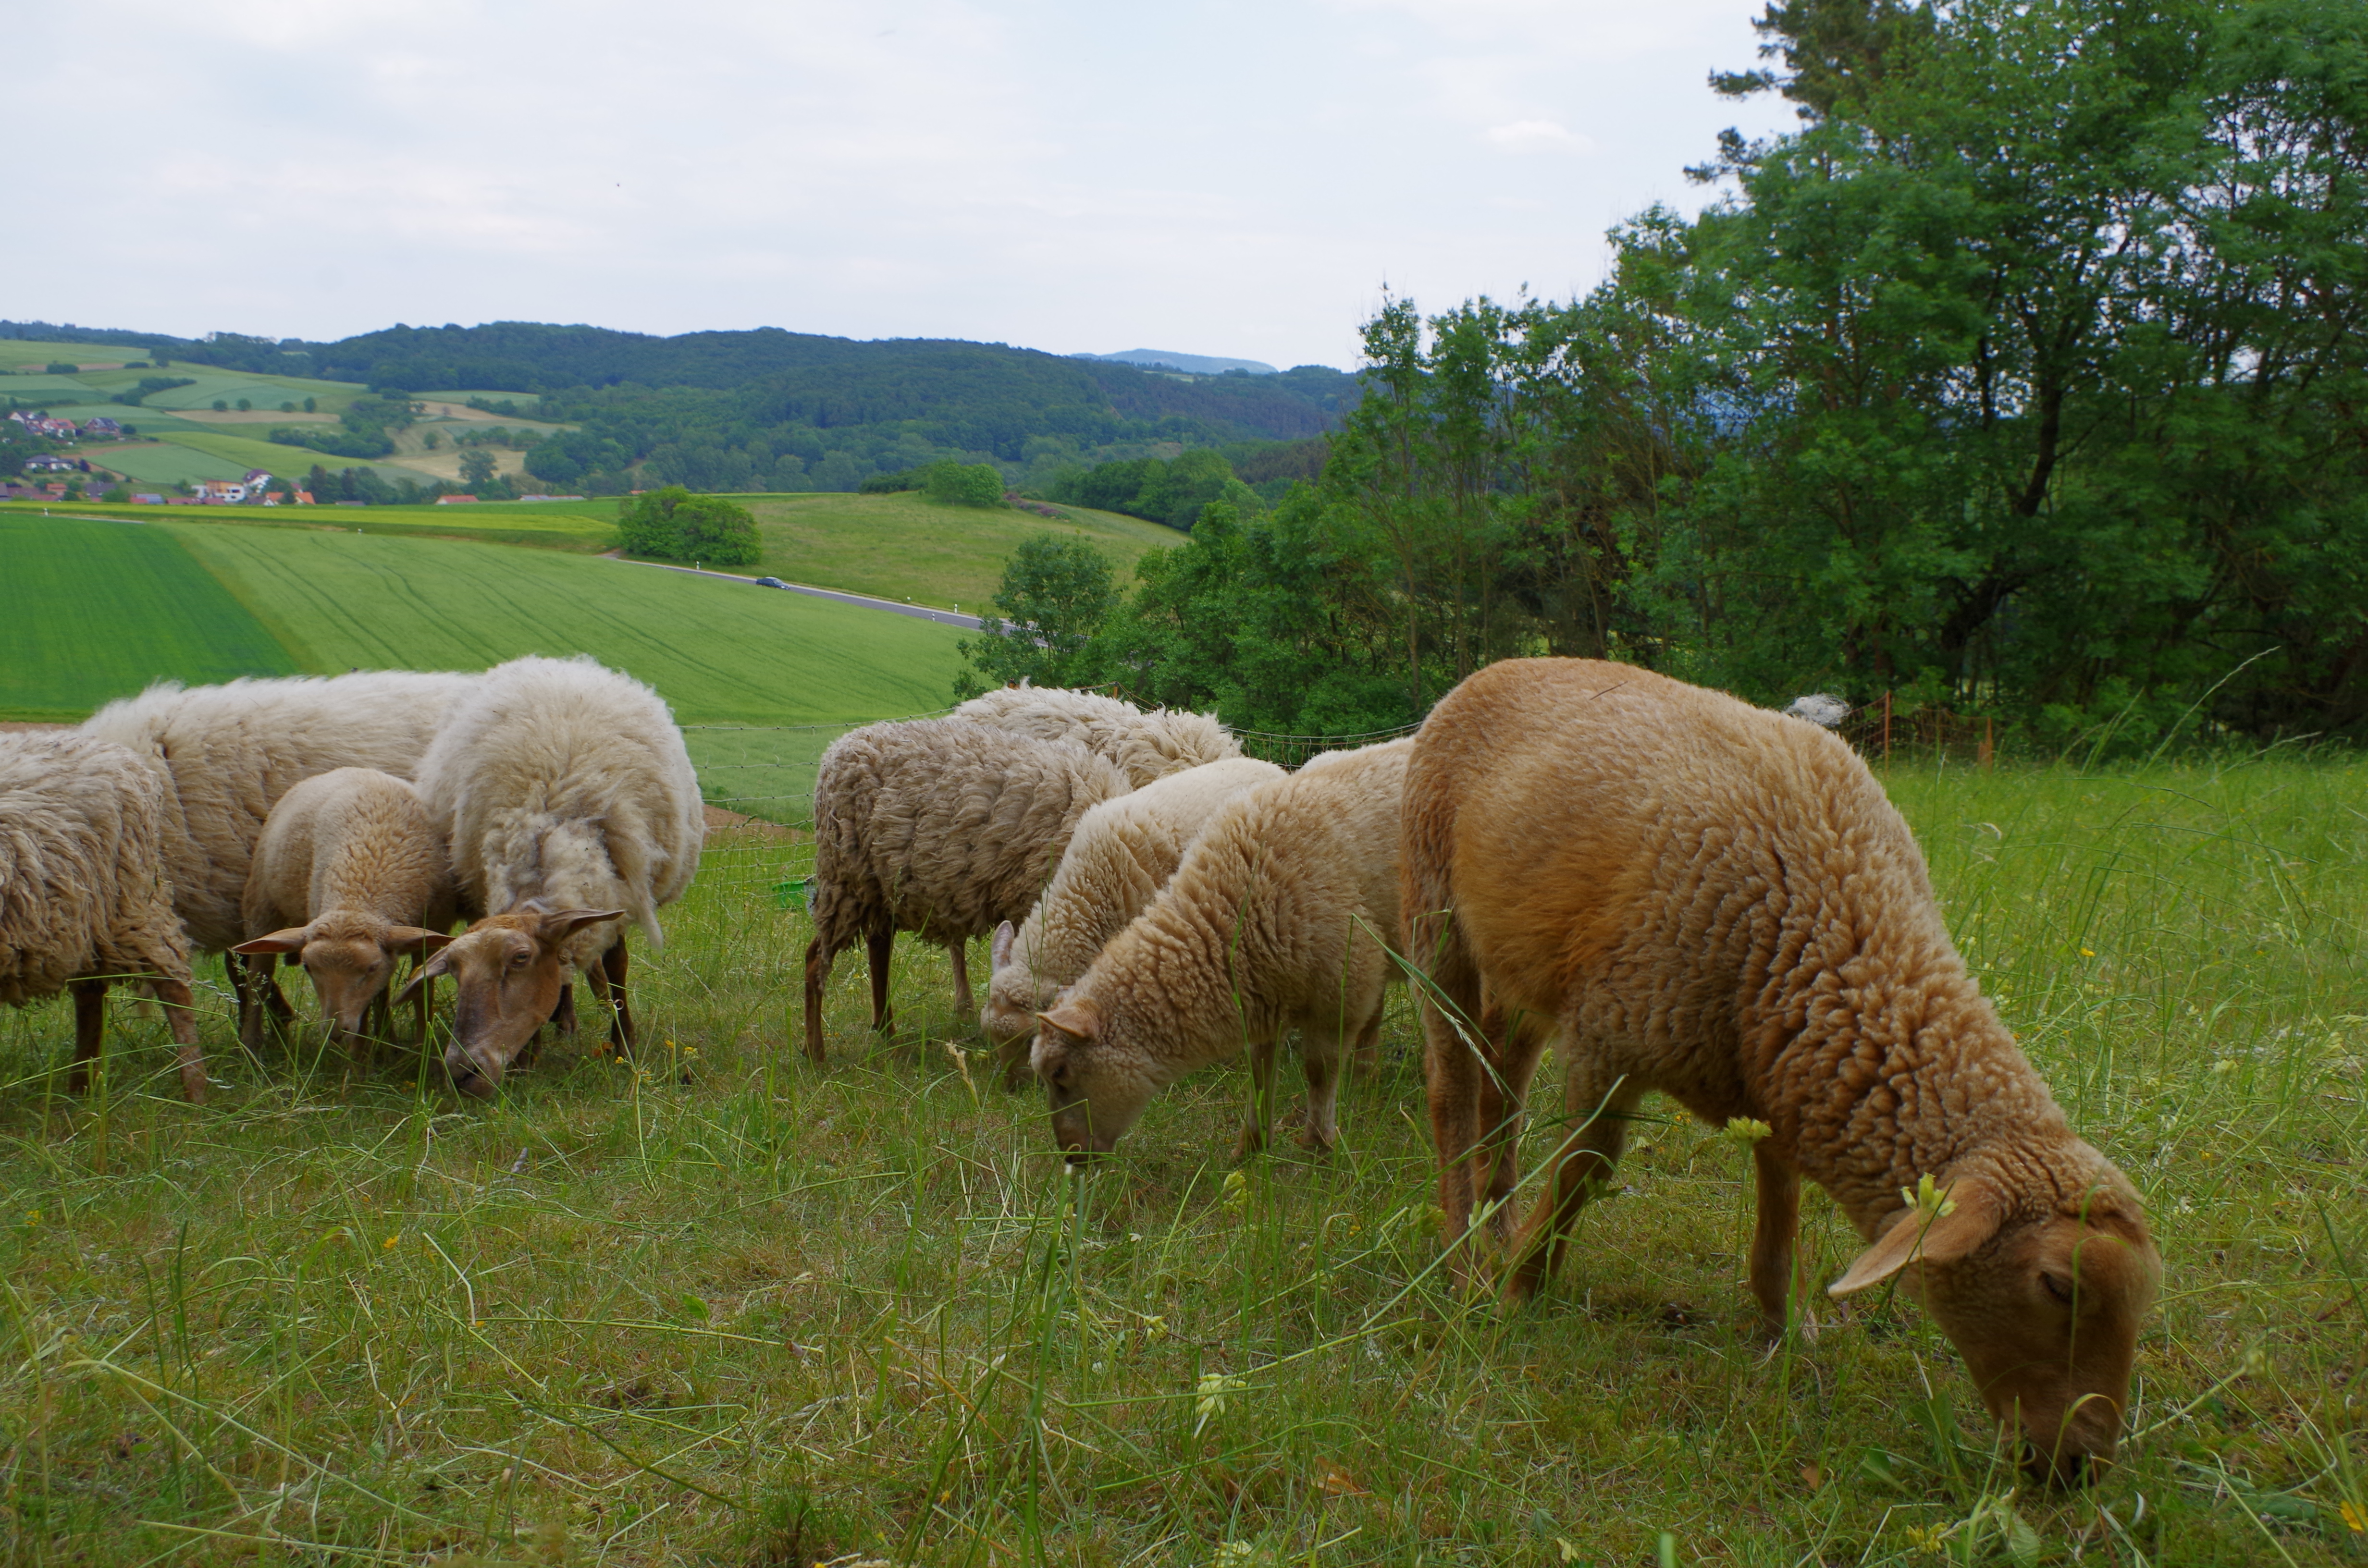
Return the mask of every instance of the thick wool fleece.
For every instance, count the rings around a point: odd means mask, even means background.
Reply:
[[[1246,791],[1285,777],[1282,768],[1257,759],[1235,757],[1185,769],[1091,809],[1080,819],[1053,880],[997,960],[981,1021],[990,1038],[1004,1040],[1034,1033],[1035,1014],[1085,971],[1103,947],[1142,912],[1174,873],[1189,845],[1221,809]]]
[[[1237,742],[1213,716],[1159,709],[1147,713],[1122,700],[1087,691],[1023,686],[992,690],[956,708],[951,715],[1046,740],[1073,740],[1120,766],[1137,790],[1174,772],[1241,755]]]
[[[167,786],[162,776],[129,749],[74,731],[0,734],[0,1003],[20,1006],[56,994],[74,978],[136,973],[188,983],[189,952],[164,871]]]
[[[489,915],[507,913],[532,899],[552,911],[578,908],[624,909],[655,949],[663,937],[655,911],[679,897],[694,877],[704,835],[704,811],[694,769],[668,708],[650,687],[582,655],[573,659],[521,658],[488,670],[477,690],[455,709],[418,767],[419,791],[450,846],[454,875],[464,898]],[[564,962],[578,971],[617,941],[615,923],[604,923],[572,933],[564,949]]]
[[[818,767],[815,799],[815,871],[811,898],[818,951],[831,956],[874,931],[908,931],[942,945],[985,934],[1002,921],[1022,919],[1058,862],[1079,819],[1092,807],[1129,792],[1128,778],[1115,766],[1074,743],[1040,741],[996,727],[951,718],[876,724],[845,734],[825,751]]]
[[[1089,1103],[1097,1140],[1115,1139],[1154,1094],[1201,1066],[1249,1049],[1265,1054],[1293,1028],[1300,1029],[1310,1078],[1311,1142],[1329,1143],[1338,1055],[1378,1016],[1399,944],[1399,820],[1402,782],[1413,743],[1405,740],[1362,749],[1241,794],[1209,822],[1152,903],[1108,944],[1045,1016],[1032,1063],[1056,1088],[1065,1080]],[[1263,1126],[1251,1127],[1245,1143],[1262,1142]]]
[[[245,939],[241,905],[254,849],[272,808],[289,788],[307,778],[342,767],[369,767],[412,778],[446,712],[480,680],[475,675],[375,672],[324,678],[245,680],[188,690],[169,682],[108,705],[81,726],[84,732],[131,748],[165,779],[164,854],[177,911],[196,948],[217,952]]]
[[[291,787],[273,809],[256,849],[244,902],[244,916],[249,937],[305,925],[332,911],[348,911],[391,925],[447,928],[453,916],[453,887],[445,845],[416,788],[408,781],[374,769],[340,768]]]

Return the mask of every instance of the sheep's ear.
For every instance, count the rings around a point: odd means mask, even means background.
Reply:
[[[429,953],[437,952],[455,939],[448,933],[437,932],[415,926],[396,926],[388,930],[387,940],[390,949],[400,950],[418,949]]]
[[[1889,1279],[1910,1262],[1946,1264],[1964,1258],[1992,1237],[1999,1228],[2002,1208],[1993,1188],[1980,1178],[1967,1177],[1947,1189],[1950,1211],[1929,1220],[1913,1209],[1903,1210],[1881,1237],[1857,1257],[1842,1277],[1828,1288],[1828,1294],[1839,1299]]]
[[[392,1005],[399,1006],[407,1003],[419,990],[438,976],[448,973],[450,968],[450,954],[447,951],[439,951],[425,964],[417,968],[405,984],[392,999]]]
[[[1016,937],[1015,928],[1010,921],[1005,920],[998,925],[991,938],[990,949],[991,968],[1001,969],[1008,965]]]
[[[1052,1010],[1036,1013],[1040,1022],[1064,1033],[1084,1040],[1099,1040],[1102,1026],[1099,1012],[1091,1002],[1084,1000],[1067,1000],[1058,1003]]]
[[[539,933],[544,941],[560,941],[583,926],[624,917],[627,912],[621,909],[601,910],[571,909],[543,915]]]
[[[305,944],[309,928],[288,928],[234,946],[231,950],[239,954],[252,956],[299,953]]]

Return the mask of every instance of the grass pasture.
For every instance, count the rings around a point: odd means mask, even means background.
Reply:
[[[834,1062],[816,1071],[782,1048],[805,921],[769,896],[765,847],[723,849],[634,975],[650,1048],[632,1065],[562,1040],[485,1109],[459,1107],[405,1054],[357,1079],[298,1053],[241,1054],[218,979],[199,991],[218,1093],[201,1110],[176,1104],[162,1025],[124,1017],[104,1093],[77,1104],[57,1092],[67,1017],[57,1004],[0,1017],[0,1481],[9,1561],[562,1563],[1315,1564],[2335,1564],[2361,1562],[2368,1512],[2368,1114],[2362,1111],[2368,766],[2260,761],[2109,771],[1895,772],[1890,788],[1925,842],[1954,931],[2071,1116],[2146,1193],[2169,1270],[2121,1465],[2092,1490],[2064,1496],[2016,1486],[1947,1343],[1903,1300],[1819,1307],[1822,1330],[1770,1348],[1753,1335],[1742,1276],[1748,1161],[1728,1141],[1677,1120],[1646,1124],[1553,1294],[1511,1315],[1440,1289],[1413,1030],[1397,1003],[1380,1074],[1346,1092],[1338,1153],[1230,1159],[1242,1074],[1210,1070],[1164,1096],[1104,1170],[1075,1179],[1049,1157],[1036,1102],[997,1090],[951,1018],[943,958],[898,943],[899,1043],[865,1034],[860,962],[844,960],[831,989]],[[1857,1248],[1827,1202],[1809,1197],[1804,1237],[1825,1278]]]
[[[208,480],[240,480],[251,465],[181,444],[178,440],[158,439],[80,447],[76,455],[87,457],[95,466],[109,469],[140,484],[163,485]]]

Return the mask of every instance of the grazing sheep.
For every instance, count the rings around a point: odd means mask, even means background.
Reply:
[[[253,934],[243,921],[242,903],[256,845],[274,804],[296,782],[334,768],[360,766],[411,778],[449,710],[482,678],[469,674],[385,671],[323,678],[247,679],[190,689],[168,681],[107,706],[82,725],[83,732],[128,746],[166,780],[163,851],[177,912],[196,949],[224,952]],[[252,979],[243,960],[227,965],[238,1002],[243,1037],[253,1028],[258,1009],[291,1016],[275,983]]]
[[[1110,942],[1041,1019],[1030,1062],[1048,1086],[1054,1137],[1073,1160],[1109,1151],[1159,1090],[1206,1064],[1250,1049],[1254,1079],[1253,1102],[1237,1147],[1244,1154],[1264,1147],[1270,1112],[1274,1045],[1293,1028],[1300,1029],[1310,1113],[1304,1146],[1326,1150],[1338,1136],[1334,1110],[1342,1043],[1365,1037],[1379,1020],[1386,983],[1397,974],[1400,795],[1411,740],[1370,746],[1258,788],[1234,801],[1208,824],[1149,907]]]
[[[278,956],[293,955],[311,977],[335,1041],[358,1055],[370,1050],[364,1015],[376,1009],[383,1026],[384,1000],[398,954],[409,952],[417,963],[446,944],[455,913],[454,889],[444,845],[415,785],[377,769],[340,768],[306,779],[289,790],[272,810],[256,851],[244,900],[244,922],[254,937],[231,950],[256,959],[265,977]],[[420,1040],[427,1041],[427,991],[418,993]],[[261,1010],[257,1008],[249,1047],[260,1047]]]
[[[959,1013],[968,1016],[975,1007],[967,974],[966,942],[1025,914],[1053,873],[1080,817],[1092,807],[1129,792],[1128,778],[1116,766],[1071,741],[1047,742],[966,720],[950,718],[875,724],[842,735],[819,762],[814,801],[815,869],[810,898],[815,934],[805,953],[805,1048],[814,1062],[825,1060],[821,1001],[834,959],[860,937],[867,944],[874,1029],[889,1028],[888,963],[894,933],[908,930],[950,949]]]
[[[105,992],[111,980],[140,978],[164,1006],[178,1054],[184,1096],[193,1104],[202,1101],[207,1085],[191,994],[188,950],[165,875],[166,787],[138,756],[120,746],[74,731],[0,733],[0,1003],[19,1006],[70,990],[74,999],[76,1046],[70,1088],[81,1093],[102,1042]]]
[[[1027,1041],[1036,1029],[1036,1014],[1083,972],[1107,942],[1141,913],[1174,872],[1188,845],[1219,810],[1244,791],[1285,776],[1281,767],[1256,759],[1237,757],[1190,767],[1094,807],[1080,818],[1052,881],[1016,932],[1008,919],[996,928],[990,946],[993,971],[981,1017],[984,1034],[996,1046],[1008,1084],[1015,1084],[1027,1063]]]
[[[610,1040],[629,1052],[637,1040],[626,996],[627,952],[620,919],[630,918],[656,949],[662,938],[656,910],[678,898],[695,875],[704,835],[704,811],[695,774],[668,708],[650,687],[584,657],[518,659],[487,671],[476,691],[456,707],[418,767],[419,791],[448,845],[462,899],[488,913],[416,972],[397,1003],[446,972],[459,978],[453,1041],[444,1061],[457,1088],[478,1098],[493,1096],[511,1062],[547,1018],[573,1022],[570,974],[583,973],[596,999],[611,1006]]]
[[[1120,766],[1137,790],[1173,772],[1242,755],[1236,741],[1213,716],[1165,710],[1144,711],[1125,701],[1089,691],[1022,686],[992,690],[956,708],[951,715],[1045,740],[1073,740]]]
[[[1547,1026],[1527,1046],[1468,1045],[1437,1006],[1425,1007],[1431,1107],[1449,1244],[1464,1240],[1491,1129],[1480,1113],[1486,1068],[1519,1092],[1548,1036],[1565,1070],[1565,1135],[1512,1250],[1505,1293],[1524,1298],[1553,1272],[1579,1207],[1615,1169],[1626,1119],[1645,1092],[1663,1092],[1713,1126],[1742,1117],[1766,1125],[1755,1150],[1759,1210],[1749,1273],[1761,1312],[1781,1326],[1792,1290],[1800,1176],[1824,1186],[1870,1245],[1830,1289],[1839,1297],[1897,1278],[1956,1343],[1994,1415],[2021,1426],[2038,1464],[2065,1480],[2113,1451],[2138,1330],[2157,1286],[2160,1266],[2132,1185],[2079,1138],[1968,974],[1946,931],[1913,835],[1854,752],[1818,728],[1634,667],[1578,660],[1514,660],[1483,669],[1438,704],[1417,739],[1404,805],[1409,949],[1444,1001],[1470,1017],[1482,996]]]

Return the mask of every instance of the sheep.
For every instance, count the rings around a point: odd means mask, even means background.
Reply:
[[[1089,691],[1022,686],[995,689],[956,707],[951,715],[1045,740],[1074,740],[1121,767],[1137,790],[1172,772],[1242,755],[1232,734],[1212,715],[1161,710],[1146,712],[1122,700]]]
[[[1136,916],[1171,876],[1190,842],[1219,809],[1247,790],[1285,776],[1281,768],[1258,759],[1236,757],[1190,767],[1094,807],[1080,818],[1052,881],[1017,931],[1008,919],[996,928],[990,946],[993,973],[981,1016],[982,1031],[997,1049],[1008,1086],[1016,1085],[1027,1063],[1027,1040],[1035,1032],[1035,1014],[1081,974],[1105,944]]]
[[[191,689],[168,681],[106,706],[80,727],[85,733],[125,745],[154,768],[166,782],[163,853],[178,915],[198,951],[224,952],[254,934],[244,923],[242,905],[255,846],[272,807],[290,787],[312,776],[344,767],[370,767],[410,778],[449,710],[482,678],[472,674],[384,671],[324,677],[245,679]],[[271,980],[249,976],[245,961],[233,960],[227,967],[239,1006],[242,1037],[249,1035],[262,1008],[284,1018],[291,1013]]]
[[[1579,660],[1508,660],[1482,670],[1441,699],[1419,732],[1404,801],[1409,953],[1426,971],[1426,1064],[1451,1248],[1463,1244],[1492,1139],[1508,1136],[1519,1093],[1549,1038],[1564,1070],[1568,1131],[1545,1170],[1502,1278],[1507,1299],[1519,1301],[1550,1278],[1587,1197],[1610,1179],[1626,1123],[1642,1096],[1657,1090],[1697,1116],[1754,1138],[1759,1220],[1750,1253],[1750,1288],[1769,1324],[1780,1333],[1793,1290],[1800,1176],[1822,1185],[1869,1244],[1828,1292],[1840,1298],[1896,1278],[1962,1352],[1985,1400],[2002,1422],[2019,1419],[2036,1467],[2064,1481],[2111,1456],[2139,1329],[2160,1277],[2136,1192],[2099,1152],[2078,1138],[1962,963],[1912,835],[1857,755],[1820,729],[1638,668]],[[1545,1025],[1531,1041],[1469,1041],[1448,1013],[1495,1002]],[[1516,1104],[1503,1132],[1481,1116],[1485,1077],[1500,1076]]]
[[[825,1059],[821,1001],[834,959],[860,937],[867,944],[874,1029],[891,1028],[888,963],[895,932],[910,931],[948,949],[953,966],[957,1010],[965,1017],[975,1010],[967,971],[966,942],[1025,914],[1056,866],[1079,818],[1090,808],[1130,792],[1129,779],[1118,767],[1071,741],[1043,741],[961,718],[873,724],[839,737],[819,760],[814,800],[815,864],[810,901],[815,933],[804,954],[806,1051],[817,1064]]]
[[[130,749],[74,731],[0,733],[0,1003],[19,1006],[68,991],[74,997],[75,1048],[70,1090],[81,1094],[103,1040],[105,994],[111,980],[140,977],[164,1006],[177,1051],[183,1093],[191,1104],[203,1102],[207,1084],[193,1005],[189,953],[165,879],[166,790],[164,781]]]
[[[1236,1149],[1244,1156],[1266,1145],[1275,1042],[1294,1027],[1300,1030],[1310,1113],[1302,1146],[1326,1151],[1338,1138],[1335,1110],[1342,1042],[1367,1036],[1380,1018],[1385,983],[1396,975],[1399,949],[1399,801],[1410,739],[1373,745],[1252,790],[1224,807],[1190,847],[1167,885],[1040,1017],[1030,1064],[1047,1085],[1054,1138],[1075,1164],[1109,1152],[1159,1090],[1205,1064],[1250,1049],[1254,1096]]]
[[[663,937],[655,911],[679,897],[694,877],[704,835],[704,810],[694,769],[668,708],[650,687],[581,655],[572,659],[524,657],[493,668],[443,725],[418,767],[419,793],[448,844],[461,897],[486,914],[415,973],[397,1004],[447,972],[458,978],[454,1036],[444,1061],[456,1089],[475,1098],[491,1097],[515,1058],[546,1019],[573,1024],[571,975],[580,973],[610,1013],[610,1041],[629,1054],[638,1041],[626,994],[627,952],[621,920],[630,918],[656,951]]]
[[[369,1050],[364,1014],[381,1012],[398,953],[410,952],[417,964],[448,942],[456,901],[444,843],[414,784],[376,769],[339,768],[297,783],[273,807],[256,851],[243,903],[245,926],[255,935],[231,950],[257,960],[265,976],[279,955],[294,955],[311,977],[335,1041],[359,1056]],[[427,1042],[427,993],[419,993],[420,1040]]]

